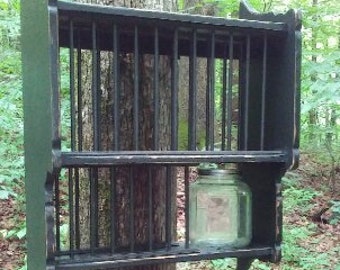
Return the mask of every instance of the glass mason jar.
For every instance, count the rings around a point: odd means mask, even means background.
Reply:
[[[190,245],[194,247],[214,248],[243,247],[249,244],[251,240],[251,226],[252,220],[251,215],[251,192],[247,184],[240,180],[240,176],[237,170],[205,169],[198,169],[198,177],[196,181],[190,185],[189,210],[189,235]]]

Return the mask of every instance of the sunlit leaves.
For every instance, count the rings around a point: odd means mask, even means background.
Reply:
[[[24,174],[23,147],[23,121],[22,98],[21,75],[21,67],[19,42],[20,38],[19,9],[19,1],[9,0],[0,0],[0,128],[0,155],[1,159],[0,170],[0,199],[6,199],[10,196],[16,196],[14,189],[18,181],[22,182]]]

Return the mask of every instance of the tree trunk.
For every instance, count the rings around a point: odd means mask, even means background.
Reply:
[[[115,241],[115,250],[147,250],[148,244],[148,230],[146,224],[148,223],[149,189],[150,180],[152,187],[152,215],[153,227],[152,244],[154,248],[164,246],[166,235],[166,187],[167,175],[171,173],[171,193],[172,239],[176,241],[176,176],[174,168],[168,168],[160,166],[153,166],[140,165],[136,166],[120,166],[112,168],[86,169],[80,169],[80,198],[79,202],[80,214],[80,226],[81,236],[78,245],[82,248],[89,248],[91,241],[90,236],[93,223],[93,216],[91,221],[91,207],[97,208],[97,222],[99,229],[94,241],[97,247],[109,247],[112,236],[110,232],[112,216],[114,215],[115,221],[114,237]],[[133,131],[134,64],[133,55],[127,53],[119,55],[120,83],[121,92],[119,104],[114,104],[114,83],[112,77],[112,53],[100,52],[100,92],[99,142],[96,149],[94,141],[93,107],[91,90],[92,72],[92,56],[90,52],[82,52],[82,67],[83,71],[82,82],[83,87],[82,108],[82,115],[83,136],[81,140],[81,150],[87,151],[96,150],[134,150]],[[161,105],[159,119],[160,140],[159,145],[155,147],[152,133],[154,116],[152,95],[153,71],[153,59],[150,55],[139,56],[139,114],[139,150],[165,150],[170,149],[170,104],[171,58],[164,56],[160,56],[159,63],[160,80],[159,84]],[[117,0],[81,0],[77,2],[90,2],[96,4],[165,10],[175,10],[175,3],[171,1],[160,0],[156,1],[146,0],[133,1]],[[126,268],[123,269],[164,270],[170,270],[175,269],[175,264],[162,264],[158,265]],[[119,106],[120,126],[119,130],[113,130],[112,110],[114,106]],[[89,204],[91,196],[96,196],[99,205],[94,206]],[[119,145],[115,145],[114,135],[117,131],[121,135]],[[94,175],[97,189],[88,180],[90,175]],[[134,222],[133,227],[129,226],[129,220],[133,216]],[[112,198],[114,198],[115,206],[112,210]],[[132,245],[131,241],[131,233],[135,241]],[[112,187],[112,178],[114,178],[114,187]]]
[[[315,132],[316,130],[316,126],[318,123],[319,116],[317,108],[312,108],[308,113],[308,122],[309,132],[308,136],[310,142],[319,144],[319,140],[315,140],[316,136]],[[312,38],[311,42],[312,46],[312,50],[316,50],[317,44],[317,33],[315,29],[312,29]],[[318,0],[313,0],[312,4],[315,9],[318,5]],[[311,60],[316,63],[318,58],[314,55],[313,55]],[[315,75],[312,75],[311,80],[313,83],[317,79]],[[317,21],[317,18],[315,18],[315,21]],[[314,94],[316,93],[311,93]]]

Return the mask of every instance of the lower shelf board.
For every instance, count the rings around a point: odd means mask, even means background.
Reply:
[[[219,251],[203,250],[179,248],[168,250],[160,250],[152,252],[144,252],[119,254],[115,253],[112,254],[108,253],[99,253],[91,254],[87,253],[81,254],[76,254],[65,256],[56,256],[54,268],[59,270],[64,269],[109,269],[121,267],[131,266],[146,265],[164,263],[170,263],[191,261],[208,260],[230,257],[237,258],[256,258],[267,257],[273,255],[274,251],[272,247],[264,246],[258,246],[256,247],[250,247],[239,249],[234,249]]]

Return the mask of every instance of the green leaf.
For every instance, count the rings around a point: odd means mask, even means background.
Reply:
[[[7,200],[11,194],[11,192],[6,190],[0,190],[0,200]]]
[[[21,239],[25,237],[26,235],[26,227],[23,228],[16,233],[16,236],[19,238],[17,239]]]

